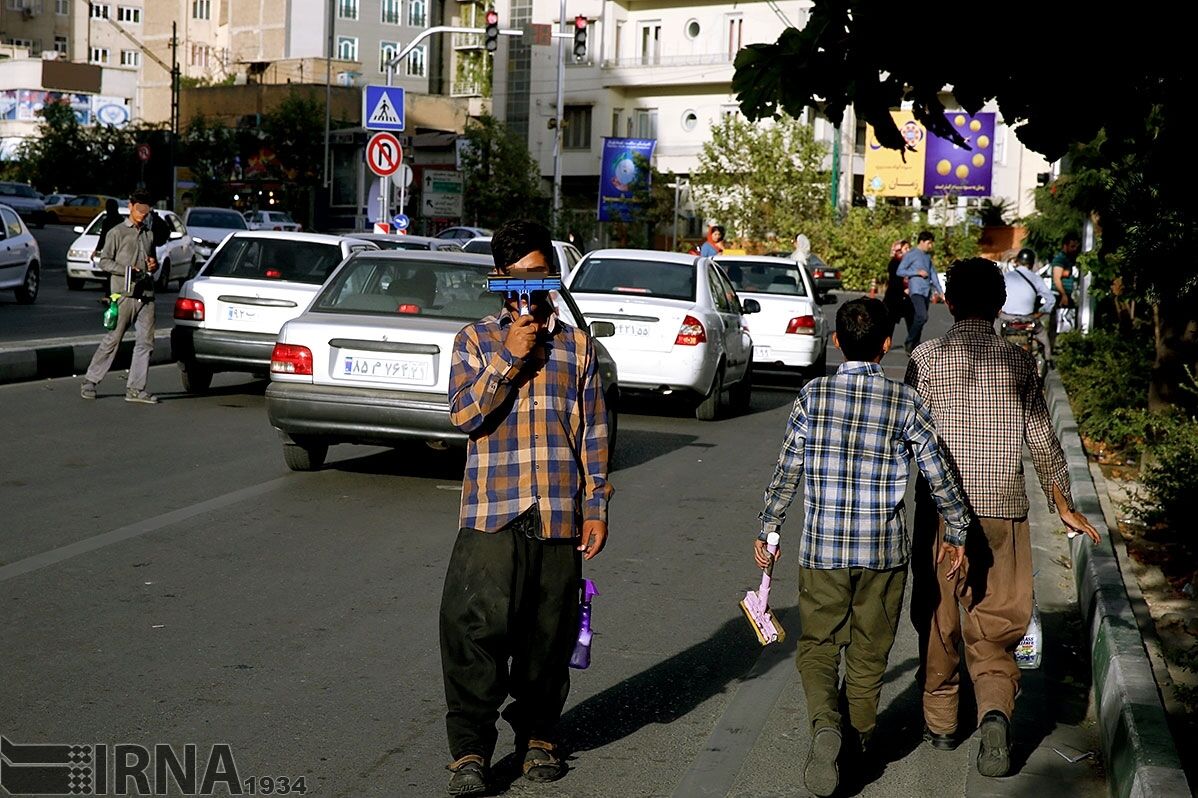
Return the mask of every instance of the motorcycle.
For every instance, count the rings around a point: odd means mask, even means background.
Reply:
[[[1035,316],[1011,319],[1002,319],[999,333],[1002,338],[1018,346],[1031,354],[1035,362],[1038,375],[1042,381],[1047,374],[1048,364],[1043,345],[1037,337],[1043,328],[1041,320],[1042,313]]]

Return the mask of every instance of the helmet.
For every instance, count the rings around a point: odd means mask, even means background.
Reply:
[[[1016,257],[1016,265],[1031,268],[1035,266],[1036,260],[1036,254],[1032,249],[1028,248],[1021,249]]]

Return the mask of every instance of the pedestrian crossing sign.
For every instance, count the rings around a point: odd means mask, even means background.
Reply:
[[[404,90],[400,87],[380,85],[366,85],[363,92],[363,127],[367,130],[399,132],[404,130],[405,115],[404,110]]]

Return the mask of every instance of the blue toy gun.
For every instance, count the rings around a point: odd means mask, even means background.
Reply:
[[[520,315],[528,315],[529,295],[535,291],[549,291],[561,289],[561,277],[557,275],[549,275],[533,277],[524,277],[491,275],[487,277],[488,291],[502,294],[517,301],[520,309]]]
[[[592,580],[584,579],[583,592],[579,610],[579,633],[576,645],[569,663],[570,668],[585,669],[589,667],[590,661],[592,636],[591,623],[591,600],[598,592]]]

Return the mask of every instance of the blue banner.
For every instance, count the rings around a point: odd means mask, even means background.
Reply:
[[[604,137],[599,192],[598,221],[627,221],[632,219],[637,205],[646,202],[651,181],[651,162],[656,143],[656,139],[640,139]]]

